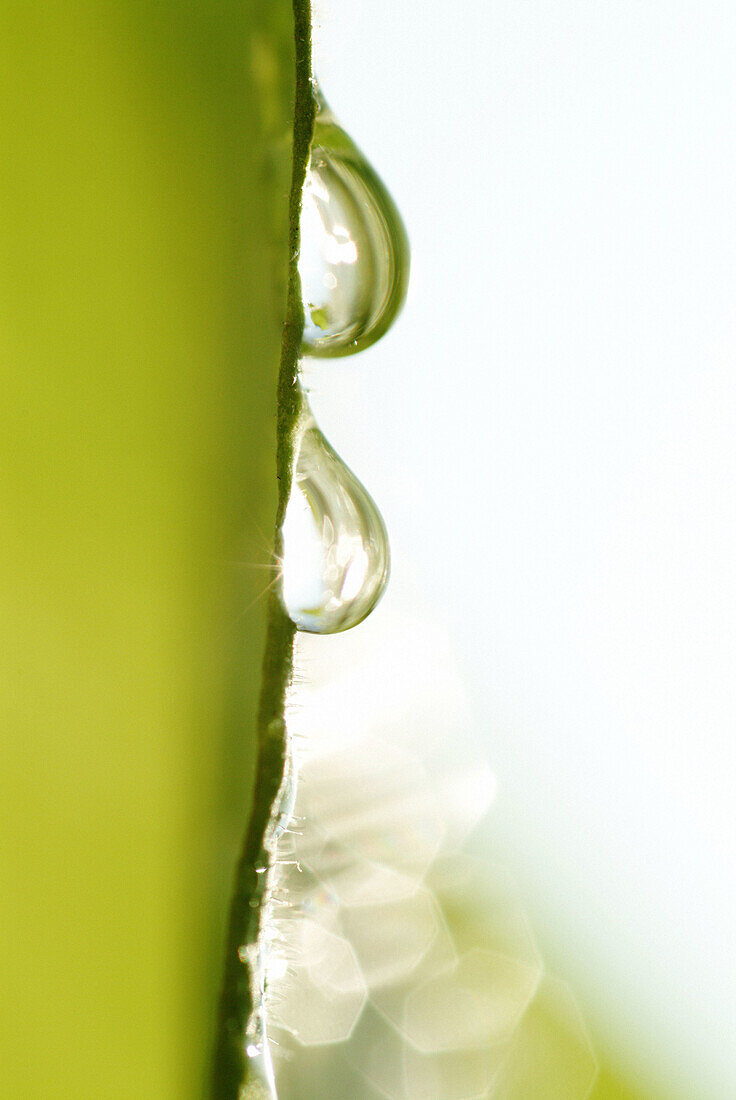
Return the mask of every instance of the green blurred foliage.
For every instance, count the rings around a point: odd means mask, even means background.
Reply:
[[[105,0],[0,4],[3,157],[0,169],[0,329],[3,397],[0,409],[0,574],[2,773],[2,1094],[10,1097],[179,1098],[199,1095],[207,1073],[233,869],[249,807],[276,495],[276,393],[287,286],[294,58],[292,10],[288,0],[200,0],[126,4]]]

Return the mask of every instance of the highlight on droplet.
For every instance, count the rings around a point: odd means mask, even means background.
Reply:
[[[404,303],[408,284],[410,257],[407,234],[396,205],[378,175],[348,135],[340,128],[318,89],[316,93],[318,108],[309,164],[302,198],[301,237],[299,267],[304,305],[303,353],[314,356],[333,357],[348,355],[370,346],[386,332]]]
[[[308,411],[301,430],[294,482],[282,530],[284,543],[282,595],[287,611],[299,630],[319,634],[338,633],[359,624],[373,610],[383,593],[389,578],[390,556],[387,532],[378,508],[365,488],[328,443]]]

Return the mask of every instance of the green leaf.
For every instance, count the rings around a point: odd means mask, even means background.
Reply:
[[[287,468],[288,403],[277,401],[293,236],[294,15],[289,0],[196,0],[133,5],[104,0],[41,4],[32,1],[0,10],[3,164],[0,173],[0,337],[2,341],[0,605],[0,719],[3,728],[2,813],[3,1092],[16,1097],[187,1097],[207,1088],[233,874],[251,807],[273,559],[272,533],[278,516],[277,415],[281,471]],[[287,628],[271,622],[270,660],[283,670]]]

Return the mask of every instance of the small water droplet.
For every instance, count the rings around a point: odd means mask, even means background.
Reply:
[[[267,1035],[264,1011],[262,1005],[252,1014],[246,1033],[245,1050],[249,1065],[249,1076],[251,1080],[259,1082],[261,1087],[257,1094],[262,1095],[269,1100],[278,1100],[269,1040]],[[245,1090],[250,1096],[250,1089]]]
[[[388,538],[383,519],[368,492],[329,444],[307,409],[302,428],[294,484],[284,523],[283,597],[289,615],[300,631],[325,634],[340,632],[359,624],[373,609],[383,593],[389,577],[390,561]]]
[[[284,774],[281,786],[272,810],[272,817],[269,829],[269,841],[273,843],[278,842],[288,828],[293,816],[297,793],[297,771],[292,746],[288,743],[284,766]]]
[[[318,108],[310,159],[303,194],[299,267],[305,313],[303,352],[312,356],[335,357],[353,353],[371,345],[383,335],[399,312],[406,294],[409,271],[409,244],[403,224],[394,202],[380,178],[347,134],[340,127],[317,89]]]

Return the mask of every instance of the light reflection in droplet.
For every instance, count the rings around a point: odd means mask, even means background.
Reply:
[[[384,184],[346,133],[339,127],[323,98],[318,92],[318,111],[309,165],[303,193],[299,268],[305,312],[303,346],[305,354],[334,357],[354,353],[374,343],[389,327],[404,302],[408,282],[409,246],[400,215]]]
[[[383,593],[389,577],[390,561],[388,538],[381,515],[368,492],[331,447],[308,412],[301,429],[294,484],[283,526],[284,549],[283,564],[283,599],[289,615],[300,630],[313,633],[338,633],[359,624],[373,609]]]

